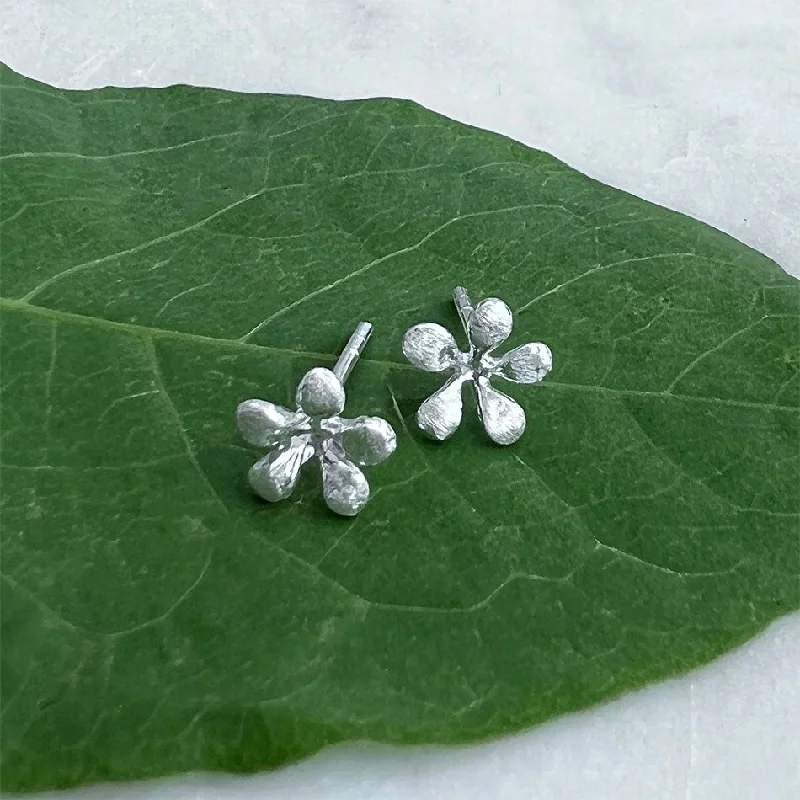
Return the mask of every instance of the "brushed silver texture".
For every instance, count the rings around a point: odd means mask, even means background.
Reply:
[[[451,373],[444,385],[422,403],[417,413],[417,422],[421,430],[435,440],[442,441],[450,437],[458,428],[462,415],[462,387],[469,382],[475,387],[479,416],[489,437],[499,445],[511,445],[524,434],[526,423],[525,412],[515,400],[492,386],[491,378],[500,377],[515,383],[531,384],[541,381],[552,370],[552,354],[548,346],[542,343],[527,343],[497,357],[494,352],[510,335],[513,325],[513,313],[501,299],[489,297],[473,305],[465,288],[460,286],[454,290],[453,299],[468,341],[468,351],[461,351],[451,333],[437,323],[421,323],[410,328],[403,338],[403,353],[412,365],[424,371]]]
[[[355,516],[369,500],[370,486],[360,467],[379,463],[389,457],[396,447],[396,435],[390,424],[381,418],[364,416],[349,420],[340,416],[346,401],[344,385],[372,333],[372,324],[363,322],[358,325],[332,370],[320,367],[313,368],[302,377],[296,392],[296,411],[259,399],[246,400],[237,407],[237,425],[244,439],[253,445],[270,448],[270,452],[255,463],[249,470],[248,477],[251,486],[258,495],[269,502],[282,500],[292,495],[302,466],[313,458],[319,462],[322,474],[323,497],[329,508],[339,515]]]

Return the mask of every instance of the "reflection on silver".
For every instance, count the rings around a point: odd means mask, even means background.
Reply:
[[[488,298],[473,306],[464,287],[457,287],[454,292],[454,301],[469,342],[468,352],[460,351],[452,334],[440,325],[433,323],[416,324],[406,332],[403,343],[403,355],[418,369],[433,372],[450,372],[451,376],[440,389],[424,401],[417,412],[417,424],[429,437],[442,441],[451,436],[460,424],[462,412],[461,387],[470,381],[476,388],[479,415],[490,438],[498,444],[507,445],[514,443],[522,436],[526,423],[524,411],[513,399],[493,387],[490,381],[491,377],[501,377],[516,383],[535,383],[540,381],[552,370],[552,353],[544,343],[531,343],[520,346],[499,357],[493,354],[495,349],[507,339],[512,329],[513,317],[508,305],[496,298]]]
[[[297,410],[293,411],[263,400],[251,399],[240,404],[237,410],[237,424],[242,435],[250,444],[274,449],[251,467],[247,477],[254,491],[264,499],[273,502],[289,497],[294,489],[302,465],[314,457],[318,460],[322,469],[323,496],[328,507],[339,515],[352,516],[358,513],[369,499],[370,489],[366,478],[359,467],[376,464],[389,457],[396,447],[396,435],[389,423],[379,417],[362,417],[347,420],[340,416],[345,404],[344,383],[368,340],[373,327],[368,323],[360,323],[333,369],[313,368],[300,381],[296,394]]]

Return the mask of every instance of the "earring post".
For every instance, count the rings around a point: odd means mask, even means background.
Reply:
[[[360,322],[357,326],[347,343],[333,368],[334,373],[342,384],[347,380],[372,333],[373,327],[371,323],[367,322]]]
[[[466,289],[461,286],[457,286],[454,290],[453,295],[453,299],[458,313],[465,331],[469,332],[469,321],[474,309]]]

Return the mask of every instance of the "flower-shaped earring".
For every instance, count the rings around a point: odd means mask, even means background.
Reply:
[[[436,323],[423,323],[412,327],[406,332],[403,343],[403,354],[416,368],[432,372],[452,372],[451,376],[440,389],[424,401],[417,412],[418,426],[429,436],[440,441],[449,438],[459,426],[462,414],[462,385],[471,381],[476,389],[479,415],[490,438],[499,445],[513,444],[523,435],[526,423],[524,410],[511,398],[493,387],[489,380],[497,375],[516,383],[535,383],[540,381],[552,370],[552,353],[544,343],[531,343],[520,346],[499,357],[493,355],[494,350],[507,339],[512,330],[513,318],[509,307],[498,298],[486,298],[473,307],[465,289],[458,286],[454,292],[454,301],[469,342],[469,351],[461,352],[449,331]]]
[[[344,384],[371,334],[372,325],[362,322],[357,327],[333,369],[312,368],[301,380],[296,393],[297,412],[256,398],[240,403],[237,412],[237,424],[244,438],[252,445],[275,448],[251,467],[248,474],[250,484],[256,493],[272,503],[289,497],[294,489],[301,466],[315,456],[321,464],[324,501],[332,511],[349,517],[357,514],[369,500],[370,490],[366,477],[358,467],[376,464],[387,458],[396,448],[396,435],[389,423],[378,417],[360,417],[350,420],[339,417],[345,405]]]

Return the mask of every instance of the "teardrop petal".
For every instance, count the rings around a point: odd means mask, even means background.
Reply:
[[[249,471],[248,476],[251,487],[261,497],[270,502],[275,502],[290,496],[295,487],[301,466],[312,456],[314,450],[307,443],[304,437],[296,437],[302,440],[287,447],[281,448],[270,453],[255,463]]]
[[[493,388],[487,378],[481,376],[476,383],[478,399],[479,414],[489,437],[498,444],[509,445],[517,441],[524,433],[526,422],[524,410],[512,398]]]
[[[509,351],[500,361],[499,374],[513,382],[530,384],[541,381],[552,369],[552,353],[547,345],[540,343],[529,343]]]
[[[487,298],[478,303],[469,319],[469,333],[472,344],[480,350],[491,350],[507,339],[511,332],[513,324],[513,315],[507,304],[498,298]]]
[[[359,512],[369,499],[370,491],[366,477],[356,465],[346,460],[342,460],[332,457],[327,457],[322,460],[323,486],[323,495],[326,503],[331,510],[338,514],[345,516],[353,516]]]
[[[405,333],[402,347],[404,355],[410,363],[419,369],[431,372],[441,372],[455,365],[458,353],[458,348],[455,340],[451,333],[442,326],[434,323],[423,323],[414,326]]]
[[[347,459],[361,466],[378,464],[390,456],[396,448],[396,435],[391,425],[382,418],[362,416],[356,419],[346,421],[343,429],[339,436],[340,442]]]
[[[338,414],[343,410],[345,403],[345,393],[342,383],[333,371],[325,368],[318,367],[312,369],[303,376],[298,387],[296,395],[297,404],[306,414],[316,417],[328,417]]]
[[[303,416],[281,406],[265,401],[257,399],[251,399],[241,403],[237,409],[237,424],[244,439],[251,444],[258,446],[273,446],[289,435],[303,422]]]
[[[462,410],[462,403],[461,390],[464,379],[459,377],[449,379],[440,389],[425,400],[418,409],[417,420],[420,429],[432,438],[441,441],[445,440],[455,432],[461,422]]]

